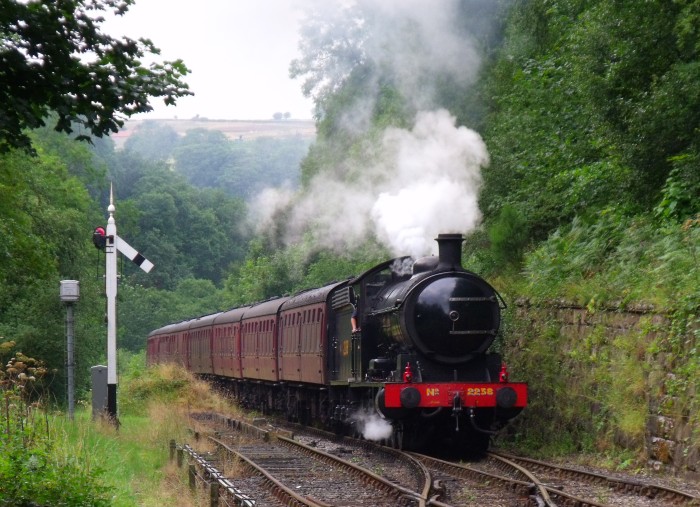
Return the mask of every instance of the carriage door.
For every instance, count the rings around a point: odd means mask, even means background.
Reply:
[[[291,370],[289,373],[289,378],[294,380],[301,381],[302,376],[301,369],[302,334],[303,324],[303,312],[296,312],[293,314],[294,324],[291,330],[291,335],[289,355],[291,366]]]

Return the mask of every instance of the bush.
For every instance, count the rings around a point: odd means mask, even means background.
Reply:
[[[653,304],[659,310],[674,308],[681,298],[700,299],[700,292],[697,275],[700,239],[700,219],[687,220],[684,224],[666,223],[660,227],[652,218],[645,216],[630,218],[611,213],[600,213],[596,220],[587,222],[577,217],[570,225],[560,228],[535,250],[526,255],[524,272],[529,284],[528,295],[538,301],[563,297],[572,302],[593,307],[604,304],[620,304],[624,306],[630,302]]]
[[[528,232],[526,222],[521,212],[511,205],[505,205],[501,210],[497,219],[489,229],[489,236],[491,243],[491,253],[495,261],[501,266],[512,265],[519,265],[522,260],[523,253],[528,241]]]

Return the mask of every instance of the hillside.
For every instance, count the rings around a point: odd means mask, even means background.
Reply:
[[[191,129],[205,129],[222,131],[230,139],[252,139],[260,137],[281,137],[298,136],[311,139],[316,137],[316,128],[313,120],[209,120],[205,118],[194,118],[191,119],[128,120],[119,132],[111,136],[117,147],[121,148],[126,140],[144,124],[148,122],[154,122],[171,127],[181,136]]]

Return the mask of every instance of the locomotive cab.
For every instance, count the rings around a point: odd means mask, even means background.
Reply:
[[[332,378],[342,382],[385,381],[394,378],[396,367],[396,345],[384,336],[376,320],[368,317],[369,312],[383,290],[409,279],[411,275],[410,268],[413,262],[409,256],[387,261],[353,279],[348,280],[347,285],[338,288],[332,297],[331,305],[336,315],[334,336],[336,340],[331,363]],[[360,332],[352,333],[350,324],[353,312],[355,308]]]

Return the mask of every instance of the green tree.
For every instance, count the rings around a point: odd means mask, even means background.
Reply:
[[[692,174],[697,155],[700,126],[700,95],[695,84],[698,79],[698,32],[688,27],[697,17],[697,2],[644,2],[627,5],[611,0],[550,2],[539,0],[514,4],[509,20],[504,43],[481,85],[481,96],[487,99],[488,114],[483,135],[492,155],[492,165],[484,171],[485,184],[480,203],[490,224],[506,205],[518,211],[533,238],[540,240],[575,217],[593,217],[610,206],[628,214],[651,212],[663,200],[667,211],[670,202],[685,202],[697,187]],[[692,215],[693,207],[683,204],[680,209]]]
[[[221,189],[231,196],[249,199],[265,187],[274,187],[286,185],[296,187],[299,181],[299,163],[308,151],[309,141],[300,136],[278,137],[262,137],[249,140],[229,140],[222,131],[195,129],[187,132],[174,153],[175,167],[194,186]]]
[[[94,250],[89,239],[96,210],[83,185],[77,178],[70,175],[65,164],[55,156],[46,154],[39,144],[36,156],[32,157],[24,153],[15,151],[0,156],[0,335],[16,342],[19,349],[43,358],[51,370],[58,370],[51,388],[58,401],[62,399],[64,380],[63,371],[65,345],[65,312],[59,301],[59,280],[72,279],[81,281],[81,299],[76,308],[76,330],[77,384],[81,387],[86,385],[90,365],[95,365],[101,354],[99,343],[102,333],[104,302],[97,284],[91,254]]]
[[[175,169],[187,179],[192,185],[215,188],[218,182],[227,169],[236,163],[236,155],[232,153],[232,146],[223,132],[209,129],[194,129],[188,131],[181,141],[174,153]]]
[[[224,278],[229,264],[245,256],[245,228],[241,227],[246,211],[242,201],[228,196],[219,190],[197,188],[189,185],[179,173],[170,170],[165,163],[143,160],[130,151],[114,154],[110,175],[115,183],[116,215],[119,234],[157,266],[151,273],[145,274],[137,267],[126,262],[124,272],[134,284],[173,290],[181,280],[188,278],[209,279],[219,284]]]
[[[359,5],[346,5],[341,7],[312,13],[301,30],[300,50],[301,56],[290,63],[290,77],[303,79],[302,90],[305,96],[313,98],[316,108],[317,118],[322,118],[325,113],[326,100],[330,98],[341,89],[354,68],[367,60],[363,47],[367,34],[367,17]]]
[[[135,0],[70,0],[58,2],[47,0],[28,2],[13,0],[0,0],[0,151],[7,151],[13,147],[31,149],[30,140],[25,130],[44,126],[46,116],[53,111],[56,115],[55,130],[72,133],[78,125],[80,139],[88,140],[90,134],[99,137],[117,131],[123,124],[123,118],[152,109],[149,101],[151,97],[162,97],[166,104],[174,104],[179,97],[191,94],[182,79],[189,71],[181,60],[154,63],[147,67],[139,60],[160,52],[149,39],[113,38],[100,30],[103,19],[93,12],[110,10],[119,15],[124,15]]]

